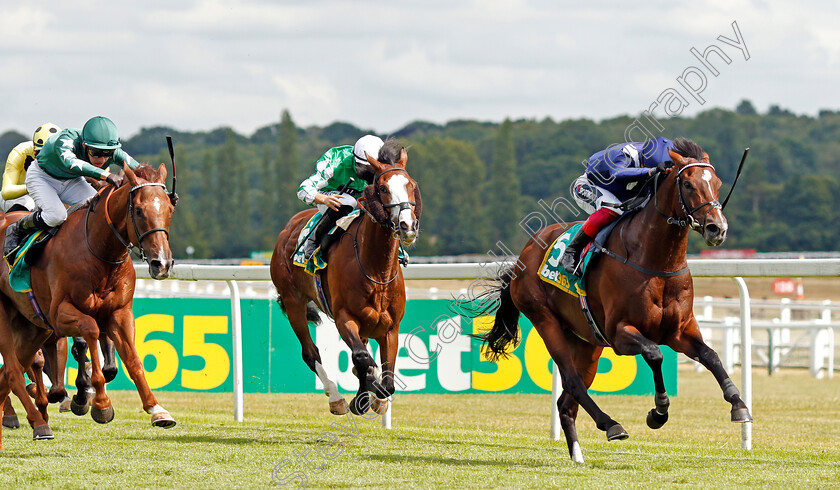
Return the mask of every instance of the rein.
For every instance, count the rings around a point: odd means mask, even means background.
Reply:
[[[96,253],[92,248],[89,241],[88,222],[94,206],[94,202],[89,205],[85,220],[85,239],[87,247],[91,254],[101,261],[111,265],[118,265],[123,263],[129,258],[133,245],[130,240],[130,234],[128,240],[124,239],[114,225],[109,212],[109,201],[111,197],[117,189],[110,186],[103,188],[97,196],[96,200],[101,197],[105,189],[109,189],[105,198],[105,213],[106,221],[115,236],[126,249],[126,253],[125,257],[118,261],[113,261],[103,258]],[[165,184],[161,183],[148,182],[131,187],[128,192],[128,196],[127,217],[130,217],[135,236],[137,239],[137,247],[141,260],[146,261],[147,257],[145,251],[142,246],[142,240],[150,234],[161,231],[165,233],[168,240],[169,232],[166,228],[159,227],[150,229],[141,234],[136,224],[134,210],[133,193],[140,188],[151,186],[158,186],[162,187],[166,190]]]

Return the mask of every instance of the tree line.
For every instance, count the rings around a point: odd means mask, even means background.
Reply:
[[[424,207],[420,238],[411,253],[417,255],[500,254],[507,249],[517,254],[529,237],[521,222],[550,203],[571,203],[570,183],[585,170],[583,163],[591,154],[621,141],[638,118],[622,116],[598,122],[586,119],[505,120],[501,124],[460,119],[443,124],[416,121],[388,136],[398,138],[408,149],[408,170],[420,186]],[[271,250],[280,230],[292,215],[306,207],[295,197],[299,183],[313,172],[316,159],[331,146],[354,143],[359,136],[375,132],[344,123],[304,128],[296,126],[287,110],[277,123],[268,124],[247,138],[226,127],[207,132],[181,132],[165,127],[146,128],[123,143],[126,151],[140,160],[156,163],[169,161],[164,135],[171,134],[176,144],[177,189],[181,198],[171,226],[171,242],[176,257],[185,258],[188,245],[196,258],[246,257],[254,250]],[[796,115],[775,105],[760,115],[749,101],[742,101],[735,110],[711,109],[694,116],[657,120],[664,129],[652,135],[692,138],[708,152],[724,185],[721,198],[728,192],[744,147],[751,147],[750,156],[726,212],[730,227],[724,248],[753,248],[761,252],[784,251],[838,251],[840,227],[834,226],[840,216],[840,186],[835,155],[840,154],[840,112],[823,110],[816,117]],[[571,221],[586,218],[575,206],[554,206],[555,218]],[[12,130],[0,136],[0,151],[5,153],[27,137]],[[689,253],[705,248],[699,235],[689,240]],[[532,230],[540,221],[527,221]]]

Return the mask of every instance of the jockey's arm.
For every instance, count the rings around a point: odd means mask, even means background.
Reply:
[[[336,168],[341,162],[340,155],[333,149],[329,150],[317,161],[315,173],[302,182],[297,192],[298,198],[305,203],[310,205],[315,204],[325,204],[332,208],[334,207],[327,201],[331,196],[327,196],[319,192],[326,187],[334,174]],[[339,204],[335,203],[335,210]]]
[[[21,197],[27,193],[26,184],[20,184],[21,178],[25,173],[24,167],[27,155],[20,151],[16,146],[10,153],[7,160],[2,180],[2,199],[9,200]]]

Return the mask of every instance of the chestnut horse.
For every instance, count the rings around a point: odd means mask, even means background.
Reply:
[[[725,371],[718,356],[703,340],[693,313],[693,284],[686,260],[686,246],[690,227],[701,233],[707,245],[717,246],[724,242],[728,226],[717,198],[721,184],[706,152],[689,140],[678,140],[670,155],[674,165],[651,182],[653,195],[639,212],[625,217],[615,228],[604,245],[606,257],[599,257],[586,272],[587,299],[594,318],[608,344],[620,355],[641,355],[654,373],[655,407],[647,416],[648,426],[655,429],[667,422],[669,402],[661,370],[663,357],[658,345],[665,345],[701,363],[714,375],[731,407],[731,422],[752,422],[751,416],[736,387]],[[518,342],[518,317],[524,313],[537,329],[561,375],[563,391],[557,401],[561,423],[572,461],[583,463],[583,457],[574,425],[580,404],[611,441],[629,437],[622,426],[599,408],[587,392],[594,379],[603,346],[589,325],[577,298],[541,281],[537,275],[548,246],[569,228],[571,224],[555,224],[542,229],[526,244],[515,266],[502,271],[499,277],[499,301],[488,306],[481,313],[496,311],[495,322],[490,331],[481,336],[493,357],[505,356],[507,347]]]
[[[174,208],[166,189],[166,168],[162,163],[157,170],[144,164],[133,170],[124,165],[125,182],[120,188],[105,187],[81,210],[70,215],[54,237],[47,242],[41,254],[32,260],[30,271],[32,290],[40,310],[36,312],[26,294],[13,291],[9,284],[9,271],[6,265],[0,266],[0,353],[6,363],[0,372],[0,402],[12,390],[22,401],[36,438],[52,432],[43,417],[25,395],[22,367],[30,365],[38,349],[53,334],[59,337],[79,336],[84,338],[90,348],[92,369],[91,382],[96,393],[92,401],[91,417],[100,424],[113,420],[114,410],[104,390],[105,380],[99,361],[99,340],[103,335],[111,339],[139,393],[145,412],[150,413],[153,426],[172,427],[176,421],[157,402],[150,390],[134,342],[135,327],[132,309],[135,275],[130,256],[131,246],[139,248],[141,256],[149,265],[150,275],[158,280],[168,277],[173,261],[168,238],[168,230]],[[0,216],[0,229],[5,229],[19,214]]]
[[[406,297],[403,276],[398,260],[399,245],[410,246],[416,239],[421,211],[419,188],[406,171],[407,151],[394,140],[389,139],[381,149],[377,159],[366,155],[376,174],[372,184],[365,189],[365,197],[360,200],[367,215],[357,218],[328,252],[328,267],[320,273],[328,308],[320,303],[314,277],[300,267],[293,265],[291,258],[296,250],[298,236],[315,211],[304,211],[293,216],[279,235],[270,264],[271,278],[278,292],[278,300],[301,344],[303,360],[322,382],[333,414],[341,415],[347,412],[347,403],[324,370],[318,349],[310,335],[308,319],[316,321],[317,313],[311,303],[315,303],[323,311],[332,312],[336,326],[342,338],[352,351],[351,357],[359,384],[357,395],[351,400],[350,409],[354,414],[363,414],[371,407],[378,413],[383,413],[394,390],[393,373],[398,350],[399,326],[404,313]],[[381,373],[366,347],[369,338],[375,339],[379,345],[382,368]],[[375,400],[370,399],[368,391],[374,392]]]

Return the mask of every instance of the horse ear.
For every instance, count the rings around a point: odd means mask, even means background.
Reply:
[[[396,164],[397,167],[405,169],[406,168],[407,158],[407,151],[405,147],[402,147],[400,154],[400,158],[399,160]]]
[[[673,162],[679,166],[683,166],[687,164],[688,163],[686,159],[681,155],[677,153],[672,150],[669,150],[669,154]]]
[[[137,178],[135,174],[132,170],[128,165],[127,163],[123,165],[123,171],[125,176],[129,183],[133,186],[137,185]]]
[[[365,208],[375,221],[380,224],[389,223],[389,215],[385,210],[378,194],[375,189],[375,185],[368,185],[364,191],[364,196],[366,199],[366,204]]]
[[[165,182],[167,175],[167,171],[166,167],[164,163],[161,163],[157,170],[160,176],[161,182]]]
[[[368,161],[374,169],[376,174],[382,173],[388,166],[381,163],[366,152],[365,151],[365,155]]]
[[[710,163],[710,158],[708,154],[709,153],[703,152],[703,157],[701,161],[705,163]]]
[[[420,220],[422,212],[422,205],[421,196],[418,183],[414,182],[414,192],[415,210],[415,219]]]

